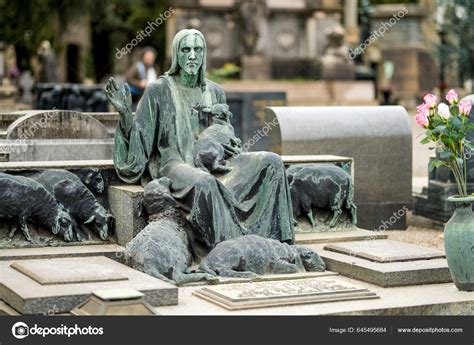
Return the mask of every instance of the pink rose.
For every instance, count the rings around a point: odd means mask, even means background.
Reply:
[[[418,124],[419,125],[426,128],[429,124],[429,121],[427,116],[421,113],[417,114],[419,115],[416,115],[415,119]]]
[[[426,103],[429,108],[434,108],[436,106],[437,102],[437,96],[433,94],[426,94],[423,99],[425,103]]]
[[[457,103],[459,99],[458,94],[452,89],[450,90],[449,90],[445,97],[449,104]]]
[[[458,106],[460,114],[467,116],[469,115],[472,105],[472,103],[468,100],[463,100],[459,102]]]
[[[416,107],[418,114],[420,114],[426,117],[430,116],[429,115],[429,106],[425,103],[423,103]]]

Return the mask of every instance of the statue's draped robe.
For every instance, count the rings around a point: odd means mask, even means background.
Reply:
[[[121,179],[129,183],[137,183],[145,175],[149,175],[153,178],[168,177],[171,181],[171,193],[182,205],[192,226],[194,239],[199,241],[210,250],[219,242],[245,234],[255,234],[284,241],[293,241],[293,217],[289,189],[285,170],[280,156],[269,152],[243,153],[227,160],[227,166],[232,167],[232,171],[223,175],[215,176],[195,167],[193,161],[194,144],[200,132],[207,127],[207,122],[193,109],[199,101],[203,107],[219,103],[226,103],[225,94],[221,87],[209,80],[204,92],[199,88],[187,88],[179,84],[177,77],[165,75],[148,86],[138,106],[133,122],[127,123],[122,118],[115,135],[114,165]]]

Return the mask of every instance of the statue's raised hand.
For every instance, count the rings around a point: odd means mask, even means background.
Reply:
[[[123,90],[121,90],[116,82],[112,77],[107,83],[105,92],[108,99],[111,104],[116,108],[119,113],[121,118],[121,122],[124,129],[129,129],[131,125],[133,119],[132,106],[132,99],[130,89],[128,85],[129,84],[125,84]]]

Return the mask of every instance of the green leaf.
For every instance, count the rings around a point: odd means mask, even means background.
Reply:
[[[462,124],[461,120],[460,118],[456,116],[457,117],[452,117],[451,123],[454,129],[459,130],[461,128]]]
[[[464,164],[464,162],[462,158],[456,157],[456,161],[459,166],[462,167]]]
[[[431,141],[428,137],[424,137],[420,142],[422,144],[427,144]]]
[[[432,158],[434,159],[430,159],[429,163],[428,168],[430,172],[434,170],[434,168],[436,168],[440,166],[446,165],[446,163],[438,159]]]
[[[453,156],[453,153],[449,151],[441,151],[440,150],[439,155],[441,159],[445,159],[449,158]]]
[[[446,125],[443,124],[441,125],[436,126],[433,130],[434,133],[443,133],[446,129]]]

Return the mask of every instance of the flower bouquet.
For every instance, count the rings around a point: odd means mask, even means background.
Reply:
[[[474,148],[474,144],[466,138],[467,131],[474,130],[474,124],[468,121],[469,114],[472,106],[471,102],[466,100],[460,102],[458,95],[454,90],[450,90],[445,97],[448,103],[438,103],[437,95],[431,94],[424,95],[424,103],[417,107],[418,112],[415,119],[418,124],[426,129],[425,136],[421,141],[422,144],[435,143],[433,149],[436,149],[439,154],[438,158],[430,160],[429,169],[432,170],[436,167],[445,166],[451,170],[454,176],[460,197],[467,197],[467,182],[466,178],[467,172],[466,159],[471,157],[471,152]]]

